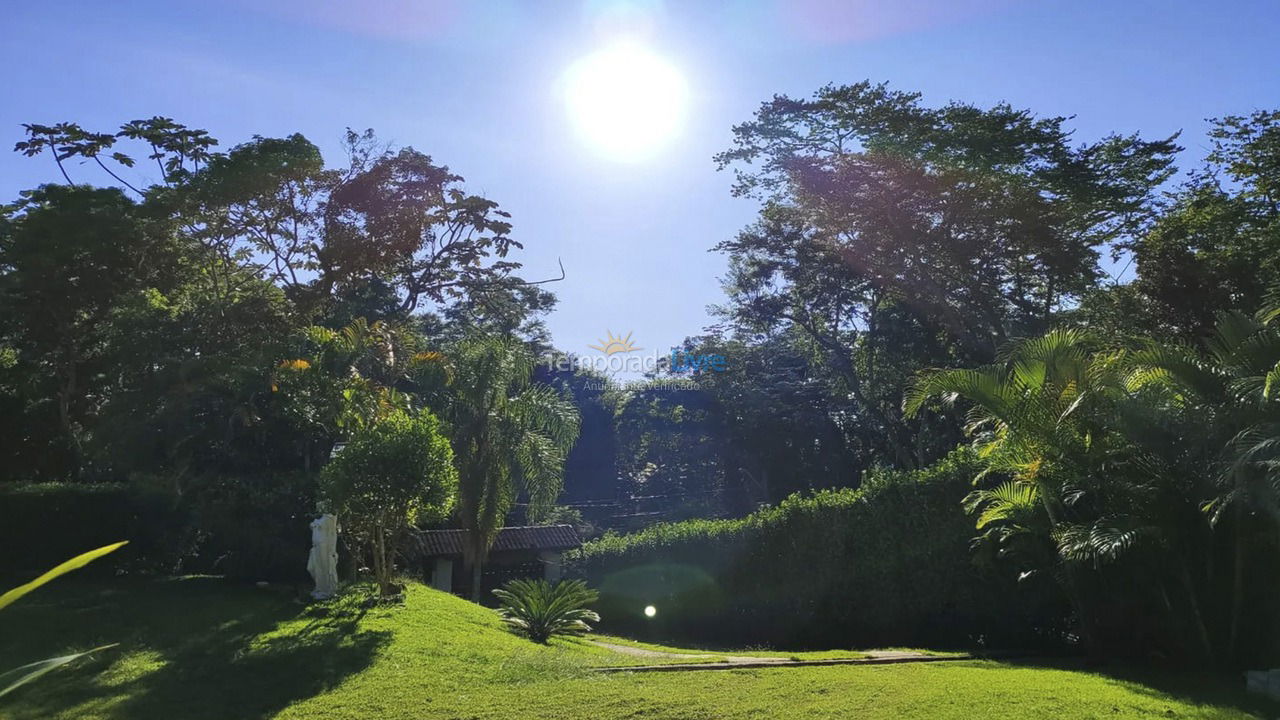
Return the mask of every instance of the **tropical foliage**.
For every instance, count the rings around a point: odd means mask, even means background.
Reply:
[[[8,573],[120,536],[136,537],[120,570],[209,571],[246,579],[295,580],[306,550],[294,542],[319,499],[328,499],[367,553],[380,585],[389,589],[397,542],[413,523],[465,528],[473,598],[480,598],[485,557],[502,525],[569,520],[586,532],[638,530],[633,536],[606,535],[582,554],[581,570],[600,590],[609,623],[636,623],[636,587],[665,588],[656,626],[693,635],[754,631],[762,642],[811,643],[828,636],[870,642],[1042,643],[1234,665],[1280,657],[1275,557],[1280,556],[1280,319],[1266,296],[1280,266],[1280,112],[1263,111],[1211,121],[1207,156],[1176,180],[1177,138],[1115,133],[1076,140],[1069,120],[1002,105],[928,104],[917,94],[863,82],[825,87],[808,97],[775,96],[737,127],[717,161],[760,214],[738,234],[712,242],[728,266],[715,325],[681,343],[680,353],[723,357],[717,368],[666,365],[635,386],[537,359],[573,357],[553,347],[543,317],[556,303],[545,278],[525,280],[513,220],[492,200],[467,192],[460,176],[416,149],[383,147],[371,132],[348,132],[337,164],[303,136],[254,137],[225,149],[207,133],[163,117],[133,120],[107,132],[70,123],[28,125],[18,153],[51,160],[50,180],[0,208],[0,462],[6,469],[0,524]],[[28,553],[12,543],[47,517],[54,538]]]
[[[29,582],[0,594],[0,611],[33,591],[59,577],[82,567],[124,546],[127,540],[86,552],[64,562]],[[106,645],[84,651],[65,655],[31,663],[0,673],[0,698],[47,673],[80,659],[114,646]]]
[[[979,540],[1016,563],[1023,576],[1047,571],[1057,577],[1073,604],[1081,634],[1095,647],[1106,637],[1124,636],[1108,623],[1125,622],[1118,603],[1145,602],[1168,618],[1161,641],[1166,652],[1187,649],[1206,660],[1237,657],[1248,573],[1267,573],[1264,548],[1277,531],[1276,405],[1266,379],[1280,361],[1280,338],[1272,322],[1277,312],[1266,309],[1253,319],[1238,313],[1223,314],[1205,352],[1148,342],[1134,348],[1109,348],[1077,330],[1060,330],[1009,346],[997,364],[973,370],[945,370],[922,374],[906,398],[905,411],[916,414],[931,397],[967,403],[967,428],[986,467],[978,477],[1006,478],[970,494],[965,503],[977,517]],[[1220,558],[1221,518],[1230,511],[1235,552]],[[1234,579],[1229,585],[1209,569],[1218,561],[1227,560]],[[1122,596],[1110,585],[1120,577],[1144,579]]]
[[[535,359],[520,342],[493,336],[476,336],[456,346],[444,413],[449,418],[460,481],[458,496],[459,520],[468,533],[466,558],[472,569],[472,598],[480,599],[482,563],[521,491],[528,499],[528,518],[535,520],[552,508],[562,488],[565,459],[578,434],[580,417],[572,402],[547,384],[531,383]]]
[[[586,607],[597,600],[597,593],[580,580],[567,580],[553,583],[545,580],[530,580],[516,579],[493,591],[501,602],[499,613],[503,620],[515,631],[528,637],[535,642],[544,644],[552,637],[559,635],[578,635],[592,630],[588,622],[598,622],[601,616]]]

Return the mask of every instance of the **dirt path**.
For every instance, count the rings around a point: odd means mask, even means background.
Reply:
[[[639,657],[658,658],[708,659],[713,658],[729,663],[752,663],[767,662],[772,663],[779,662],[783,663],[792,662],[789,658],[779,657],[744,656],[715,653],[678,653],[653,650],[599,641],[591,640],[592,644],[623,654]]]
[[[758,667],[797,666],[816,666],[850,664],[892,664],[908,662],[930,662],[973,659],[971,655],[956,655],[940,656],[908,651],[876,651],[860,652],[859,657],[807,660],[797,660],[785,657],[770,657],[720,654],[716,653],[695,654],[660,651],[592,640],[592,644],[620,653],[637,657],[660,658],[677,658],[695,660],[715,660],[708,662],[670,663],[657,665],[610,667],[597,668],[597,672],[647,672],[738,669]]]

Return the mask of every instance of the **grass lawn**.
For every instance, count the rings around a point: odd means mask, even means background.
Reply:
[[[782,658],[807,661],[814,660],[854,659],[866,657],[868,652],[838,649],[818,651],[782,651],[769,648],[752,646],[735,648],[727,648],[714,646],[700,647],[675,647],[604,634],[593,634],[591,638],[601,642],[669,653],[689,655],[695,658],[704,656],[719,657],[731,655],[744,655],[767,658]],[[898,651],[942,657],[967,655],[963,652],[914,648],[892,647],[876,649],[882,651]],[[671,662],[691,662],[688,660],[674,660]]]
[[[1069,668],[977,661],[901,665],[750,669],[708,672],[595,674],[596,665],[652,664],[656,659],[622,655],[577,639],[540,647],[506,632],[491,611],[420,586],[411,586],[404,607],[364,610],[351,598],[306,609],[287,591],[230,585],[214,578],[86,583],[68,581],[42,590],[0,614],[0,670],[71,649],[117,641],[122,644],[91,661],[62,669],[0,701],[0,718],[220,719],[293,718],[336,720],[351,718],[707,718],[1265,718],[1264,707],[1249,705],[1231,680],[1179,674],[1151,674],[1127,679]],[[637,644],[641,647],[679,652],[702,652]],[[813,656],[846,657],[854,653],[841,651]]]

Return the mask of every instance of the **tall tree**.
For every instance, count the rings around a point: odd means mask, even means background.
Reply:
[[[1213,332],[1218,313],[1236,309],[1253,310],[1261,305],[1269,288],[1280,275],[1280,111],[1259,111],[1247,117],[1230,116],[1213,121],[1210,135],[1212,146],[1204,164],[1171,197],[1171,205],[1150,231],[1124,244],[1133,253],[1137,274],[1132,288],[1140,300],[1129,315],[1146,328],[1155,328],[1193,342]]]
[[[472,599],[480,600],[482,565],[504,521],[521,492],[527,493],[531,520],[552,506],[562,489],[565,460],[578,435],[580,420],[576,406],[552,387],[531,382],[535,359],[523,344],[509,337],[479,336],[465,340],[454,348],[448,361],[451,373],[445,415],[449,420],[459,477],[458,512],[462,526],[468,531],[466,559],[472,572]]]
[[[897,464],[912,466],[927,460],[913,451],[915,428],[901,417],[893,378],[935,363],[988,362],[1004,339],[1045,330],[1054,312],[1092,286],[1098,277],[1098,250],[1140,231],[1149,220],[1154,190],[1168,175],[1176,146],[1171,138],[1147,143],[1134,136],[1113,136],[1079,147],[1071,145],[1064,118],[1040,118],[1002,104],[986,110],[957,102],[937,109],[921,106],[918,95],[866,83],[825,87],[807,101],[778,96],[762,105],[753,120],[734,127],[734,147],[716,157],[721,167],[735,169],[734,193],[763,201],[759,222],[716,248],[730,256],[727,318],[745,333],[792,325],[807,334],[839,375],[860,416],[884,438],[882,451]],[[932,336],[945,339],[932,357],[905,358],[907,368],[886,368],[882,359],[898,340],[884,335],[890,324],[927,342]]]
[[[80,450],[86,423],[101,408],[104,384],[113,372],[108,363],[113,318],[130,302],[141,300],[149,289],[175,283],[175,244],[168,220],[148,213],[116,189],[46,185],[26,195],[0,223],[0,336],[16,353],[16,361],[37,384],[48,384],[47,395],[56,406],[57,425],[75,473],[80,470]]]
[[[116,133],[95,133],[72,123],[25,125],[29,137],[14,149],[29,156],[50,152],[68,183],[72,182],[64,161],[77,157],[92,161],[116,181],[178,219],[182,231],[211,250],[204,273],[219,291],[232,294],[237,288],[228,284],[246,268],[288,290],[292,298],[308,314],[322,313],[333,298],[381,281],[394,289],[398,313],[405,315],[433,304],[444,306],[490,286],[521,283],[511,275],[521,266],[507,255],[523,246],[511,237],[509,215],[491,200],[464,192],[462,178],[411,147],[393,150],[379,143],[371,130],[346,133],[347,167],[327,170],[318,149],[299,133],[285,138],[255,137],[223,154],[212,150],[218,141],[165,117],[127,122]],[[120,141],[140,143],[160,170],[161,182],[152,185],[124,178],[136,162],[131,155],[114,149]]]

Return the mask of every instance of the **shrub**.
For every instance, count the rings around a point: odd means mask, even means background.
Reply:
[[[1057,634],[1062,609],[1051,603],[1052,587],[1019,586],[1006,574],[975,564],[969,545],[974,527],[960,505],[980,467],[970,451],[961,449],[930,468],[916,472],[880,471],[869,473],[860,489],[829,490],[791,498],[741,519],[689,521],[657,525],[627,536],[607,535],[569,556],[570,570],[600,589],[600,608],[611,630],[712,642],[800,647],[912,645],[958,646],[1023,644]],[[655,606],[656,617],[645,617],[643,607]]]
[[[221,574],[231,579],[252,581],[305,582],[308,578],[306,565],[310,542],[309,523],[316,513],[316,478],[314,474],[293,472],[246,476],[207,476],[197,479],[184,491],[182,507],[187,511],[191,525],[193,550],[183,565],[183,571]]]
[[[321,498],[327,509],[338,514],[346,533],[367,548],[376,580],[382,595],[393,594],[393,565],[397,550],[409,528],[416,522],[430,522],[443,519],[451,509],[457,486],[451,448],[435,416],[424,411],[416,416],[396,413],[379,420],[357,433],[339,455],[325,467],[321,475]]]
[[[499,612],[504,621],[514,630],[536,642],[545,644],[550,637],[558,635],[576,635],[592,630],[588,622],[598,622],[601,616],[585,607],[598,599],[598,593],[579,580],[562,581],[554,584],[544,580],[515,579],[492,592],[501,602]]]
[[[56,483],[0,485],[0,578],[10,578],[47,568],[85,547],[96,547],[123,537],[131,544],[81,572],[94,575],[123,572],[214,573],[241,580],[305,581],[307,552],[310,544],[307,524],[316,512],[315,476],[302,473],[277,473],[251,476],[204,475],[186,479],[179,488],[169,476],[137,476],[132,483]]]
[[[186,534],[187,517],[175,508],[172,499],[156,492],[141,491],[126,484],[25,483],[0,485],[0,577],[10,579],[46,569],[82,552],[85,547],[100,547],[126,538],[131,543],[105,561],[96,563],[82,572],[98,575],[113,573],[126,569],[172,571],[185,547],[180,539]]]

